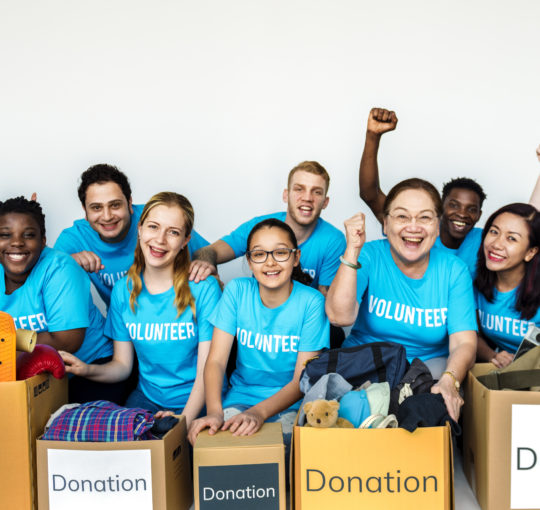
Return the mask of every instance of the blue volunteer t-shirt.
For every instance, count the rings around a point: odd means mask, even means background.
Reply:
[[[297,247],[302,251],[300,261],[303,271],[309,274],[313,279],[311,286],[316,289],[319,285],[330,286],[340,265],[339,257],[344,253],[346,245],[344,234],[339,230],[319,217],[316,226],[309,238]],[[256,217],[244,223],[228,235],[222,238],[233,250],[236,258],[244,255],[247,250],[247,241],[249,233],[256,224],[268,218],[275,218],[285,222],[286,212],[275,213]]]
[[[431,250],[428,267],[422,279],[412,279],[404,275],[393,260],[387,239],[365,243],[359,259],[362,267],[358,272],[357,289],[357,296],[360,306],[357,318],[349,337],[343,342],[343,347],[377,341],[392,341],[402,344],[406,349],[409,361],[416,357],[425,360],[442,356],[448,356],[449,335],[460,331],[477,330],[477,326],[472,281],[466,266],[460,259],[441,250],[435,248]]]
[[[59,236],[55,244],[55,248],[71,255],[83,251],[91,251],[99,256],[105,268],[97,273],[89,273],[90,278],[104,302],[109,306],[112,286],[126,274],[133,262],[138,233],[138,223],[144,207],[143,205],[133,205],[133,213],[129,230],[125,238],[118,242],[112,243],[103,241],[98,234],[85,219],[76,220],[71,227],[64,229]],[[193,230],[188,245],[190,256],[197,250],[209,244],[203,237]]]
[[[489,303],[482,293],[475,289],[477,308],[481,334],[486,338],[490,339],[502,350],[512,353],[516,352],[530,325],[540,326],[540,310],[529,320],[525,320],[521,318],[519,313],[515,308],[517,288],[507,292],[500,292],[494,289],[494,299],[493,303]]]
[[[216,279],[212,277],[198,283],[189,282],[190,289],[195,301],[196,318],[194,318],[191,308],[187,307],[179,317],[174,303],[175,293],[173,287],[161,294],[150,294],[144,285],[138,297],[134,314],[129,303],[130,294],[127,284],[127,277],[123,277],[113,288],[110,306],[105,327],[105,335],[116,341],[132,341],[136,351],[139,365],[139,387],[147,398],[164,409],[184,409],[191,392],[196,375],[198,347],[199,342],[211,341],[213,328],[209,321],[209,317],[219,301],[221,291]]]
[[[70,256],[46,246],[24,284],[8,296],[5,292],[4,268],[0,264],[0,309],[13,317],[16,328],[28,329],[38,332],[55,332],[81,328],[86,328],[83,344],[74,354],[84,362],[89,363],[112,354],[112,343],[103,335],[104,319],[92,301],[90,290],[90,281],[87,274]]]
[[[257,281],[253,278],[239,278],[233,280],[226,286],[221,300],[210,320],[214,326],[236,337],[238,347],[236,368],[230,379],[231,386],[223,402],[223,408],[241,404],[252,406],[272,396],[292,380],[298,352],[318,351],[329,346],[329,324],[324,309],[324,298],[321,293],[295,281],[289,298],[280,306],[272,309],[265,306],[261,300]],[[299,409],[299,402],[289,408],[293,410]]]
[[[452,249],[445,246],[441,241],[439,236],[436,240],[434,246],[442,250],[455,255],[464,261],[469,269],[470,274],[474,276],[476,273],[476,267],[478,252],[481,244],[482,230],[481,228],[473,228],[466,236],[458,249]]]

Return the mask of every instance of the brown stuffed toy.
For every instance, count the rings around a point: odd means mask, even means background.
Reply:
[[[307,403],[304,406],[304,411],[306,415],[307,423],[304,425],[319,428],[354,428],[351,422],[338,416],[338,411],[340,406],[339,402],[332,400],[315,400]]]

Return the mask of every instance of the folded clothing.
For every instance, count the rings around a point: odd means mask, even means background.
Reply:
[[[400,427],[412,432],[418,427],[444,426],[447,421],[450,425],[453,433],[456,435],[461,435],[461,428],[449,415],[442,395],[430,393],[422,393],[420,394],[411,396],[405,399],[399,407],[397,417]]]
[[[131,441],[145,439],[152,439],[151,429],[154,424],[154,418],[151,412],[138,408],[125,408],[108,401],[101,400],[86,403],[74,408],[64,410],[61,414],[54,419],[41,439],[48,440],[83,442],[104,442]]]

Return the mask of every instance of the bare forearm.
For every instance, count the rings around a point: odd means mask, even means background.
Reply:
[[[107,383],[113,383],[125,380],[129,377],[131,370],[131,366],[128,366],[118,361],[113,360],[102,365],[94,364],[88,364],[88,373],[85,377],[96,382]]]
[[[223,414],[222,400],[221,398],[224,373],[225,367],[221,364],[208,358],[204,371],[204,386],[207,414]]]
[[[378,162],[377,159],[380,141],[380,135],[369,132],[367,132],[365,143],[360,165],[359,174],[359,184],[360,196],[371,209],[379,221],[382,221],[383,207],[385,196],[380,188]]]
[[[455,348],[451,350],[447,363],[446,370],[452,372],[458,381],[463,381],[468,371],[474,364],[476,356],[477,346],[476,335],[475,331],[470,333],[474,333],[474,341],[460,342]]]
[[[84,339],[85,332],[85,328],[79,328],[75,329],[56,332],[43,332],[37,333],[37,343],[49,345],[57,350],[62,350],[73,353],[77,351],[81,346]]]
[[[287,409],[301,398],[302,398],[302,394],[300,391],[298,381],[291,381],[275,394],[261,402],[251,408],[252,411],[258,413],[265,421],[276,414]]]
[[[217,266],[217,254],[215,250],[210,246],[206,246],[196,251],[193,255],[193,260],[200,260],[206,262],[215,266]]]

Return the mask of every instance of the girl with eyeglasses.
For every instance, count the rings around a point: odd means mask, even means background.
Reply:
[[[299,378],[305,362],[329,345],[329,324],[324,311],[324,297],[320,292],[298,282],[309,283],[309,276],[302,272],[299,264],[300,254],[294,232],[284,222],[271,218],[258,223],[251,231],[248,238],[246,257],[254,278],[240,278],[232,280],[226,287],[222,298],[211,319],[214,329],[211,347],[204,372],[207,416],[193,422],[188,437],[192,444],[201,430],[208,428],[211,435],[220,430],[229,430],[236,436],[250,435],[258,431],[265,421],[281,422],[286,443],[289,442],[295,416],[300,404]],[[238,349],[236,367],[230,379],[230,386],[222,400],[222,383],[228,359],[236,335]]]
[[[187,247],[195,220],[192,205],[184,196],[171,192],[164,192],[154,195],[144,206],[138,225],[138,238],[133,264],[125,277],[114,284],[104,333],[115,342],[112,362],[102,365],[86,364],[68,353],[61,353],[66,365],[66,371],[100,382],[109,383],[126,379],[131,372],[135,349],[139,366],[139,384],[127,399],[126,406],[146,409],[152,412],[167,410],[184,415],[188,426],[200,413],[204,403],[203,369],[210,346],[212,328],[209,318],[221,295],[219,285],[213,277],[197,283],[189,281],[190,256]]]
[[[493,213],[487,221],[482,234],[482,247],[478,253],[477,271],[475,281],[479,325],[480,329],[477,357],[482,361],[489,361],[499,368],[505,367],[513,361],[514,355],[530,325],[540,325],[540,271],[539,265],[540,231],[540,214],[532,205],[521,203],[513,203],[505,206]]]
[[[360,213],[345,222],[347,247],[341,259],[342,263],[330,288],[326,302],[326,310],[332,325],[354,326],[343,347],[378,341],[392,341],[404,345],[409,361],[417,357],[426,363],[435,378],[440,379],[431,392],[442,394],[450,416],[457,421],[463,401],[459,393],[459,385],[475,359],[477,328],[471,276],[465,263],[454,255],[433,247],[439,232],[439,221],[442,211],[441,197],[435,187],[425,180],[413,178],[397,183],[385,199],[383,222],[386,239],[365,243],[364,215]]]

